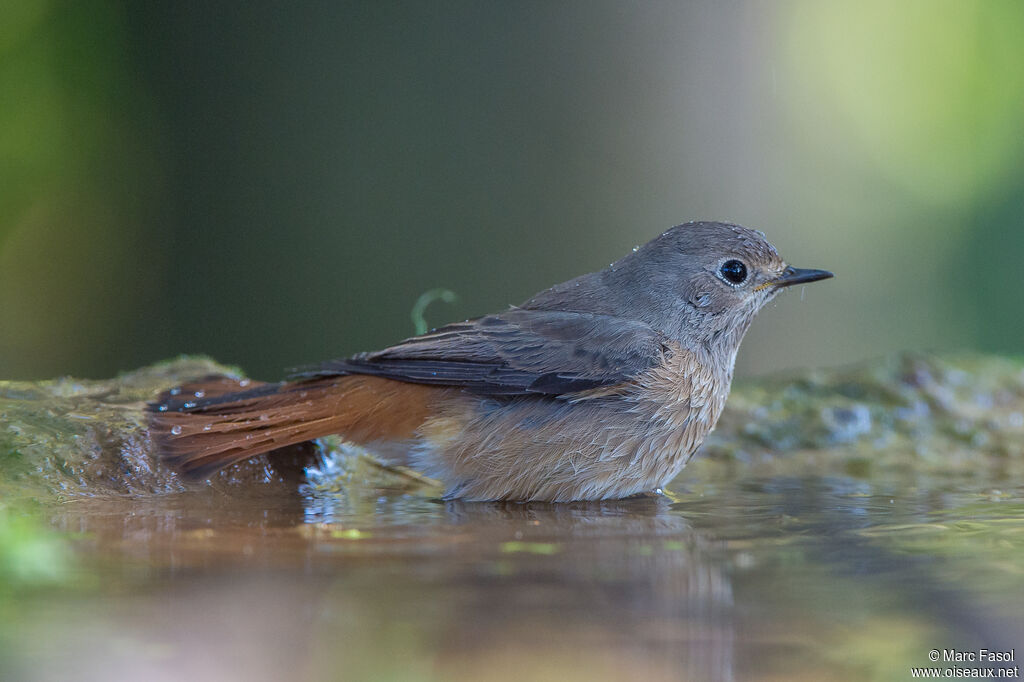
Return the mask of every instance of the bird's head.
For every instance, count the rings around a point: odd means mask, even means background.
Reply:
[[[735,350],[757,312],[786,287],[831,278],[833,274],[823,270],[794,268],[785,262],[761,232],[732,224],[716,222],[693,222],[674,227],[636,250],[604,271],[603,278],[613,290],[627,293],[619,299],[629,317],[637,317],[683,341],[685,347],[695,344],[720,345]]]

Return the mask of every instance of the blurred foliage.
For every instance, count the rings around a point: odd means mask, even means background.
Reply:
[[[1024,155],[1024,137],[1020,133],[1024,103],[1024,43],[1019,39],[1024,29],[1024,4],[1010,0],[991,2],[926,1],[918,0],[898,4],[876,1],[856,3],[806,1],[791,4],[787,39],[791,72],[800,95],[794,99],[793,117],[813,144],[828,145],[848,162],[885,175],[927,202],[956,207],[1006,189],[1017,181],[1013,174]],[[835,140],[836,121],[849,137],[848,141]]]
[[[15,379],[61,375],[106,376],[183,352],[211,354],[269,379],[287,367],[386,345],[413,332],[407,313],[421,292],[441,287],[461,292],[460,301],[433,312],[432,326],[520,303],[542,287],[603,266],[670,225],[694,218],[730,219],[764,229],[791,263],[834,270],[838,279],[783,298],[757,322],[738,360],[740,374],[804,365],[836,364],[902,349],[1020,350],[1024,313],[1016,275],[1024,244],[1024,41],[1024,6],[1012,0],[909,2],[648,3],[628,8],[610,0],[545,3],[308,3],[287,7],[264,1],[222,5],[165,2],[4,0],[0,32],[0,376]]]
[[[0,156],[0,274],[0,375],[62,374],[64,367],[104,368],[119,364],[123,350],[139,338],[133,322],[154,292],[154,268],[145,266],[160,260],[142,255],[156,247],[143,205],[155,176],[139,136],[151,117],[145,95],[131,75],[120,7],[114,2],[69,3],[40,0],[4,0],[0,33]]]

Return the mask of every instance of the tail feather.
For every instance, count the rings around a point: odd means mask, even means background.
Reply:
[[[150,429],[161,455],[184,474],[194,478],[205,478],[224,467],[252,456],[333,434],[339,434],[347,440],[358,443],[410,440],[428,415],[430,407],[443,389],[360,375],[349,375],[273,384],[246,384],[222,377],[209,378],[172,390],[150,405]]]

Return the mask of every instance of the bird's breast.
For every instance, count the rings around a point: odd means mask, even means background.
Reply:
[[[644,375],[638,383],[640,401],[644,404],[651,417],[651,427],[648,433],[654,447],[660,449],[665,457],[681,468],[714,427],[724,407],[731,381],[731,368],[724,368],[703,360],[696,354],[675,345],[664,361]]]

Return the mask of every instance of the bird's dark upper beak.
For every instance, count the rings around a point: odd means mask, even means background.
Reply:
[[[833,273],[828,271],[813,269],[800,269],[787,266],[780,277],[771,283],[778,288],[817,281],[834,277]]]

